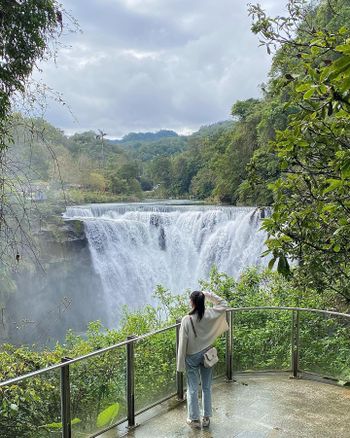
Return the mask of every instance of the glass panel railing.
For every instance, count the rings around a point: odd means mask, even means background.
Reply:
[[[61,437],[61,432],[62,428],[61,424],[60,401],[60,370],[58,369],[25,380],[13,385],[5,386],[0,388],[0,434],[2,438],[26,437],[30,438]]]
[[[224,376],[226,371],[226,339],[225,335],[223,335],[218,338],[214,344],[217,350],[218,354],[219,361],[214,367],[214,372],[213,376],[214,378],[222,376]]]
[[[350,381],[350,320],[344,317],[308,312],[300,312],[300,332],[299,355],[299,369],[340,380]]]
[[[299,370],[311,372],[344,381],[350,382],[350,318],[309,311],[265,309],[261,310],[235,311],[232,315],[232,341],[233,363],[235,371],[257,370],[291,370],[291,341],[293,332],[294,363],[299,363]],[[99,432],[125,419],[127,415],[126,383],[127,369],[127,349],[124,345],[116,349],[99,354],[69,365],[70,377],[70,401],[73,438],[95,435]],[[27,437],[29,438],[60,437],[62,432],[60,393],[60,380],[61,370],[57,369],[23,380],[16,384],[0,387],[0,424],[1,438]],[[176,331],[174,327],[162,332],[134,342],[129,347],[129,357],[134,358],[134,373],[129,373],[134,379],[135,411],[140,411],[176,393]],[[219,363],[215,368],[215,376],[224,375],[226,371],[226,339],[224,335],[215,342],[219,356]],[[14,375],[6,375],[5,378],[10,378]]]
[[[176,392],[176,337],[175,328],[162,332],[142,340],[135,343],[134,349],[135,359],[134,357],[135,371],[135,410],[139,411],[156,402]]]
[[[72,429],[72,434],[73,438],[92,435],[111,426],[120,420],[126,417],[126,350],[124,346],[75,363],[70,366],[71,418],[75,423]]]
[[[292,312],[286,311],[265,310],[233,312],[233,371],[262,370],[289,370],[291,367],[291,340]]]

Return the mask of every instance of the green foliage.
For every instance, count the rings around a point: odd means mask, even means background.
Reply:
[[[187,137],[183,136],[175,136],[171,137],[165,137],[158,140],[150,141],[143,141],[139,140],[136,142],[119,143],[124,150],[130,154],[130,157],[141,161],[146,162],[161,156],[172,156],[182,152],[187,148],[188,144]]]
[[[162,196],[175,197],[195,197],[199,199],[213,199],[220,202],[237,203],[237,190],[242,181],[246,178],[246,165],[249,161],[257,144],[256,137],[258,118],[259,118],[257,109],[258,101],[254,100],[240,103],[242,107],[246,105],[246,116],[239,122],[226,122],[204,127],[187,139],[188,145],[186,150],[179,154],[169,157],[164,156],[153,159],[147,167],[146,172],[153,181],[159,185],[158,191]]]
[[[29,119],[17,114],[13,116],[14,125],[11,132],[14,142],[8,153],[8,157],[25,168],[25,178],[23,182],[24,187],[47,183],[44,192],[48,194],[48,187],[57,192],[67,189],[66,198],[70,202],[104,202],[133,199],[139,200],[142,196],[140,182],[142,170],[139,163],[133,160],[117,145],[99,138],[95,133],[91,132],[76,134],[69,138],[60,131],[42,119]],[[16,174],[14,178],[20,178]],[[148,182],[144,180],[144,184]]]
[[[46,428],[50,430],[53,429],[57,429],[61,430],[62,428],[62,422],[55,422],[41,426],[42,428]],[[79,424],[81,421],[80,419],[76,418],[75,418],[71,420],[71,425]]]
[[[103,198],[113,196],[142,198],[142,191],[149,191],[151,196],[206,199],[225,202],[245,204],[266,203],[262,194],[251,187],[245,192],[240,185],[245,182],[248,175],[246,167],[259,143],[259,124],[262,119],[262,104],[255,99],[236,103],[246,115],[237,122],[224,122],[202,128],[196,133],[190,136],[177,136],[165,137],[155,141],[140,140],[121,142],[106,140],[92,131],[76,134],[68,138],[62,132],[40,119],[25,119],[17,114],[13,132],[14,144],[10,151],[11,157],[26,167],[26,175],[32,181],[46,181],[56,191],[66,188],[74,193],[74,198],[79,198],[77,191],[89,192],[89,196],[83,194],[79,197],[91,199],[92,193],[96,193],[96,202]],[[263,162],[260,166],[266,173],[266,166]],[[265,121],[270,116],[266,112]],[[267,195],[267,202],[271,202]]]
[[[169,130],[161,130],[155,133],[151,132],[140,132],[138,133],[132,132],[124,136],[118,143],[124,143],[137,142],[141,141],[142,142],[146,141],[148,142],[157,140],[161,139],[178,137],[178,134],[176,132]]]
[[[0,150],[5,146],[5,137],[7,133],[6,124],[11,112],[11,99],[15,92],[24,92],[28,78],[38,62],[43,59],[48,52],[50,43],[56,39],[63,25],[60,5],[54,0],[41,0],[40,2],[34,1],[17,2],[5,1],[1,2],[0,11],[0,80],[1,84],[0,91]]]
[[[99,203],[125,202],[133,202],[139,201],[141,197],[133,194],[127,194],[123,193],[115,194],[112,192],[104,192],[82,189],[72,189],[74,188],[65,190],[65,195],[66,199],[69,204]],[[64,206],[61,207],[64,208]]]
[[[84,337],[68,332],[65,343],[56,345],[53,351],[32,352],[27,348],[4,345],[0,351],[0,380],[8,379],[59,362],[61,357],[77,357],[122,341],[129,335],[138,335],[170,325],[189,311],[188,293],[178,296],[158,285],[155,295],[159,303],[158,307],[147,306],[136,312],[126,311],[119,330],[107,330],[98,322],[91,322]],[[91,434],[125,416],[126,412],[125,388],[126,352],[125,347],[70,365],[72,422],[74,433]],[[50,372],[44,376],[32,378],[21,383],[0,389],[0,426],[3,438],[26,437],[43,437],[60,432],[59,372]],[[261,369],[290,369],[290,342],[291,314],[286,312],[266,310],[260,311],[235,313],[233,318],[234,328],[234,370]],[[209,281],[202,282],[202,287],[213,291],[226,298],[232,307],[268,306],[292,306],[298,303],[302,307],[325,308],[334,302],[334,296],[321,297],[312,290],[296,290],[292,282],[275,272],[249,269],[237,281],[213,268]],[[349,325],[341,319],[306,313],[301,313],[301,368],[350,381],[350,371],[348,359],[350,352]],[[176,377],[175,348],[175,329],[147,338],[135,344],[135,381],[136,409],[140,409],[174,392]],[[216,370],[217,374],[224,372],[224,356],[225,340],[221,337],[216,343],[220,358],[220,363]]]
[[[231,111],[231,115],[238,118],[238,120],[242,121],[246,120],[248,116],[254,112],[255,107],[259,102],[259,100],[250,98],[244,101],[237,101],[232,107]]]
[[[293,21],[284,22],[282,18],[270,19],[261,12],[255,28],[262,33],[267,45],[283,44],[283,56],[294,54],[299,61],[293,65],[279,58],[280,67],[289,67],[288,75],[276,76],[275,89],[288,88],[289,100],[284,107],[292,109],[287,128],[277,131],[276,138],[270,145],[278,159],[281,176],[269,185],[274,194],[274,207],[272,216],[264,220],[263,228],[270,234],[267,243],[270,252],[282,270],[287,270],[286,258],[299,261],[298,280],[305,286],[309,286],[323,292],[327,289],[335,290],[349,301],[350,271],[349,259],[350,251],[349,233],[350,189],[349,120],[350,102],[349,98],[350,76],[350,30],[345,26],[335,29],[335,22],[339,23],[339,13],[329,9],[324,1],[318,9],[306,9],[290,2],[290,11]],[[321,27],[326,10],[333,32]],[[294,38],[287,38],[282,34],[289,29],[291,34],[296,25],[298,35]],[[344,8],[345,16],[349,15],[349,7],[343,2],[335,2]],[[337,21],[331,20],[336,13]],[[311,21],[312,28],[308,27]]]

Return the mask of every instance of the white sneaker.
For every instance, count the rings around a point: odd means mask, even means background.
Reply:
[[[208,417],[203,417],[202,420],[202,426],[205,427],[209,427],[210,423],[210,418]]]
[[[191,428],[195,429],[199,429],[201,428],[201,424],[199,420],[195,420],[187,419],[187,423]]]

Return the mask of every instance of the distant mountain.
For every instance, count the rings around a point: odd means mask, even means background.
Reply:
[[[208,125],[204,125],[200,127],[200,129],[192,134],[193,137],[199,137],[211,135],[217,135],[220,131],[220,133],[226,130],[231,130],[234,126],[236,122],[231,120],[227,120],[225,121],[221,121]]]
[[[189,147],[189,140],[192,138],[213,138],[221,134],[226,131],[230,131],[236,122],[227,120],[211,124],[212,125],[203,126],[196,132],[189,135],[178,135],[175,131],[169,130],[161,130],[157,132],[132,132],[127,134],[120,140],[109,140],[105,142],[111,145],[120,147],[134,159],[140,160],[144,162],[154,159],[161,156],[166,157],[174,156],[183,152]]]
[[[121,147],[134,158],[143,161],[148,161],[160,156],[171,156],[176,155],[184,151],[188,146],[187,137],[183,136],[177,136],[175,137],[164,137],[155,141],[143,141],[131,142],[120,144],[120,148]]]
[[[155,132],[133,132],[129,133],[126,135],[120,140],[116,140],[113,142],[118,143],[126,143],[138,141],[138,142],[149,141],[155,141],[159,140],[163,138],[178,137],[178,135],[175,131],[169,130],[160,130],[160,131],[153,133]]]

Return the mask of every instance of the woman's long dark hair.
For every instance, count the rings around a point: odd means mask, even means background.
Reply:
[[[192,315],[196,313],[200,322],[205,312],[205,295],[200,291],[193,291],[190,296],[190,298],[193,304],[194,304],[194,308],[192,310],[189,314]]]

